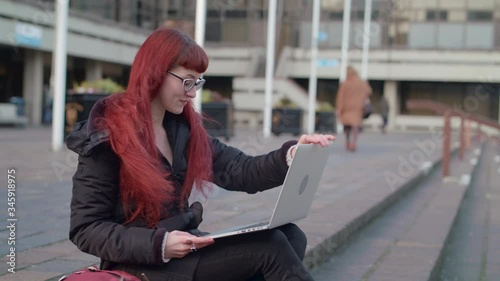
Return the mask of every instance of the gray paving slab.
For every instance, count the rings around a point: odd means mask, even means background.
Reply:
[[[493,263],[489,263],[486,269],[484,276],[485,276],[485,280],[498,280],[500,275],[500,263],[496,263],[496,264]]]
[[[17,272],[13,274],[9,274],[0,276],[0,280],[3,281],[17,281],[38,280],[57,280],[57,277],[61,276],[61,272],[47,272],[32,270],[23,270]]]
[[[420,173],[420,165],[423,160],[419,160],[417,156],[422,154],[425,159],[435,160],[439,158],[440,150],[438,142],[433,149],[433,136],[428,133],[398,133],[383,135],[366,132],[361,135],[357,153],[346,152],[343,148],[343,140],[336,141],[331,149],[331,155],[326,168],[317,197],[317,202],[308,218],[298,223],[304,229],[309,238],[308,251],[316,248],[335,231],[351,223],[350,219],[374,206],[373,197],[382,198],[397,189],[397,185],[411,180],[414,176]],[[0,166],[4,171],[12,167],[17,169],[19,182],[15,193],[19,200],[17,215],[20,228],[18,242],[21,253],[44,249],[54,243],[67,240],[67,230],[69,226],[69,202],[71,195],[71,179],[76,166],[76,156],[66,149],[56,153],[50,152],[50,130],[46,128],[29,128],[22,130],[0,128],[0,145],[6,156],[0,160]],[[277,190],[252,195],[216,190],[205,203],[205,215],[203,224],[208,231],[222,228],[230,224],[250,222],[255,218],[265,215],[271,211],[277,196]],[[237,131],[235,137],[230,140],[229,144],[240,148],[250,154],[262,153],[278,147],[285,141],[296,138],[290,135],[283,135],[279,137],[263,138],[261,132],[247,131]],[[30,266],[42,265],[44,271],[68,269],[65,273],[71,271],[72,265],[94,264],[90,257],[83,259],[76,257],[71,259],[72,254],[59,253],[56,259],[34,263]],[[0,232],[0,246],[5,244],[6,232]],[[397,176],[396,184],[386,178],[387,173]],[[1,189],[0,198],[6,198],[6,190]],[[43,274],[38,278],[25,280],[46,280]],[[11,278],[2,271],[0,278]],[[331,228],[317,227],[330,223]],[[58,260],[64,261],[61,267],[56,264]],[[423,150],[422,143],[431,143]],[[4,180],[6,174],[2,173],[0,180]],[[6,217],[0,214],[0,219],[5,221]],[[210,215],[213,211],[218,215]]]
[[[56,259],[36,264],[31,266],[28,270],[33,270],[47,272],[62,272],[62,273],[74,271],[89,266],[89,261],[73,260],[69,260],[61,258],[62,259]]]

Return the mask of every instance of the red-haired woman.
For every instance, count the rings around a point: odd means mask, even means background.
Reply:
[[[204,190],[203,182],[212,182],[225,189],[256,193],[282,184],[288,168],[287,162],[293,155],[295,141],[285,143],[281,148],[264,155],[251,157],[208,136],[203,127],[200,115],[194,111],[191,101],[205,81],[200,77],[208,67],[208,56],[188,35],[174,29],[160,28],[152,33],[140,48],[134,60],[126,93],[113,95],[96,103],[90,114],[88,121],[77,124],[67,139],[67,147],[79,154],[79,164],[73,179],[73,192],[71,207],[70,239],[81,250],[101,258],[101,269],[121,269],[150,280],[246,280],[261,275],[267,280],[290,280],[294,276],[306,280],[313,280],[301,264],[306,245],[306,236],[297,226],[290,224],[272,230],[220,239],[216,242],[211,238],[197,236],[201,213],[199,202],[188,208],[188,199],[193,187]],[[334,137],[329,135],[303,135],[298,143],[317,143],[325,147]]]

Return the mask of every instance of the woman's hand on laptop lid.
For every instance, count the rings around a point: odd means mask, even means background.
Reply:
[[[298,145],[301,144],[318,144],[323,147],[329,146],[331,141],[336,140],[335,136],[328,134],[313,134],[309,135],[305,134],[299,138]],[[295,152],[296,146],[292,146],[289,151],[292,159],[295,154]]]
[[[330,142],[331,141],[335,140],[335,136],[327,134],[315,134],[307,135],[305,134],[300,137],[298,144],[318,144],[322,146],[323,147],[329,146]]]

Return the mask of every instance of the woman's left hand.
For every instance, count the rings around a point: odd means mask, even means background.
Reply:
[[[307,135],[305,134],[300,137],[298,144],[318,144],[323,147],[329,146],[330,145],[330,141],[336,140],[335,136],[331,135],[317,134]],[[293,157],[295,153],[295,149],[292,149],[291,153],[292,157]]]
[[[335,140],[335,136],[331,135],[315,134],[309,135],[305,135],[305,134],[300,137],[298,144],[318,144],[324,147],[328,146],[331,143],[329,142]]]

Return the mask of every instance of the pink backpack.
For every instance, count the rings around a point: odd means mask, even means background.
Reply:
[[[89,267],[76,271],[68,275],[65,275],[58,280],[60,281],[150,281],[144,275],[144,280],[139,279],[135,276],[123,271],[117,270],[100,270],[94,266]]]

